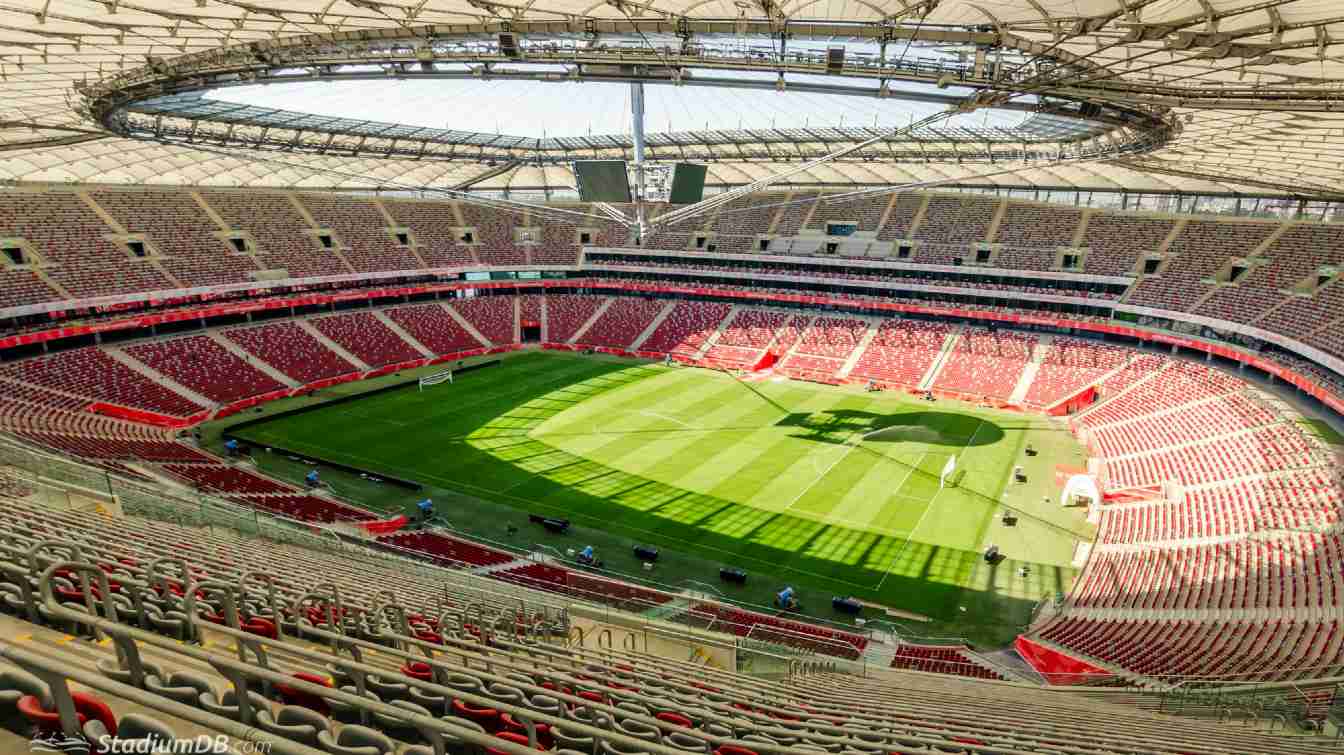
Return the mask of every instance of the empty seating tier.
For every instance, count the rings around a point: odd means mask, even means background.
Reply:
[[[706,363],[729,368],[741,368],[754,366],[768,347],[782,353],[782,349],[772,345],[776,343],[776,335],[793,317],[784,313],[753,309],[741,309],[723,329],[719,338],[704,356]]]
[[[1234,257],[1247,257],[1279,227],[1277,223],[1224,222],[1199,220],[1188,222],[1166,249],[1167,259],[1157,275],[1141,278],[1127,300],[1132,304],[1180,311],[1187,310],[1213,289],[1209,281]]]
[[[897,648],[891,664],[892,668],[898,668],[986,679],[1003,679],[1001,675],[981,662],[977,662],[969,650],[964,647],[932,646],[902,644]]]
[[[652,322],[665,306],[665,302],[660,300],[624,297],[612,297],[610,305],[585,332],[580,335],[577,342],[587,345],[615,348],[629,348],[634,342]]]
[[[850,318],[818,317],[802,333],[801,340],[794,348],[796,353],[844,360],[849,356],[858,345],[868,328],[868,323],[862,320]]]
[[[986,242],[989,230],[1001,200],[997,198],[980,195],[967,194],[962,196],[931,195],[922,222],[914,233],[915,239],[943,244],[961,245],[961,252],[955,256],[968,256],[969,245]]]
[[[1057,336],[1050,343],[1041,359],[1039,368],[1025,396],[1025,404],[1034,407],[1048,407],[1070,397],[1099,382],[1106,376],[1123,366],[1128,360],[1130,351],[1095,341]]]
[[[480,342],[463,328],[455,318],[441,305],[436,303],[387,309],[386,315],[418,341],[437,354],[444,354],[473,349],[482,347]]]
[[[891,199],[889,195],[877,195],[833,202],[817,202],[811,211],[806,226],[810,229],[826,231],[829,224],[852,225],[859,232],[877,232],[883,215]],[[802,207],[803,211],[808,211],[809,207]]]
[[[473,543],[430,532],[411,532],[394,534],[380,538],[380,542],[406,549],[427,554],[435,561],[447,565],[489,566],[506,563],[515,560],[513,555]]]
[[[59,291],[53,287],[31,270],[20,270],[2,269],[0,273],[0,301],[6,306],[23,306],[43,303],[61,298]]]
[[[160,291],[178,288],[149,258],[136,258],[131,251],[105,238],[115,232],[76,193],[59,191],[27,192],[0,191],[0,237],[24,238],[42,261],[50,278],[76,298],[87,298],[143,291]],[[5,307],[15,303],[4,302]]]
[[[481,334],[495,345],[503,345],[516,342],[515,301],[514,297],[497,296],[484,296],[452,300],[451,306]]]
[[[462,244],[459,230],[464,225],[454,212],[454,204],[444,202],[429,202],[389,199],[383,203],[399,226],[408,228],[419,245],[418,253],[430,267],[460,267],[474,264],[469,247]]]
[[[539,264],[574,266],[580,245],[619,247],[630,242],[626,229],[602,219],[516,212],[464,203],[307,192],[98,188],[89,192],[16,190],[0,193],[0,238],[17,240],[0,271],[0,308],[56,301],[262,280],[403,271],[423,275],[426,268]],[[1331,282],[1344,259],[1344,231],[1325,223],[1204,217],[1177,219],[1108,210],[1082,209],[977,194],[909,193],[810,204],[813,191],[756,195],[732,201],[716,212],[659,229],[645,241],[649,249],[746,252],[788,251],[805,225],[813,233],[834,224],[850,225],[885,242],[914,237],[916,264],[954,264],[957,259],[975,261],[976,249],[986,249],[993,268],[1138,277],[1127,302],[1262,327],[1344,357],[1344,286]],[[874,269],[861,273],[825,270],[835,257],[820,257],[817,268],[806,271],[781,267],[772,273],[960,287],[984,292],[1059,293],[1058,281],[1011,282],[962,279],[903,265],[898,273]],[[1114,292],[1091,292],[1074,286],[1073,295],[1096,299],[1114,299]],[[691,258],[672,256],[656,267],[688,267]],[[1074,266],[1062,267],[1058,255],[1072,249],[1078,239]],[[696,259],[694,267],[737,269]],[[587,205],[559,204],[557,208],[591,212]],[[864,254],[894,256],[894,248]]]
[[[421,354],[402,338],[368,312],[356,312],[347,314],[317,318],[310,321],[312,326],[353,355],[373,367],[378,367],[423,358]]]
[[[731,310],[731,305],[723,303],[682,302],[675,305],[667,316],[640,346],[641,350],[689,355],[695,355]]]
[[[912,387],[918,386],[940,353],[952,328],[945,323],[901,320],[886,320],[878,327],[874,337],[850,373],[851,377],[872,379],[877,382]]]
[[[1085,268],[1088,273],[1111,275],[1126,275],[1134,273],[1140,259],[1147,255],[1159,252],[1176,225],[1174,220],[1122,214],[1093,213],[1089,216],[1082,246],[1089,250]]]
[[[773,221],[782,209],[776,205],[786,199],[786,194],[760,194],[753,196],[734,200],[725,205],[713,218],[711,229],[716,250],[725,253],[739,253],[761,251],[758,237],[770,233]],[[784,208],[786,212],[797,211],[797,208]]]
[[[543,318],[543,309],[545,305],[546,297],[538,294],[526,294],[519,297],[519,315],[520,323],[527,322],[540,323]]]
[[[248,272],[257,269],[251,258],[230,249],[227,243],[217,235],[220,229],[211,223],[204,210],[189,193],[178,191],[137,191],[132,192],[114,191],[99,191],[92,194],[93,200],[117,220],[128,233],[143,236],[161,256],[159,262],[170,274],[186,287],[192,287],[249,281]]]
[[[587,245],[602,246],[607,244],[608,236],[604,228],[594,228],[600,222],[593,218],[569,218],[547,213],[541,220],[542,229],[540,243],[532,248],[532,261],[537,264],[550,265],[575,265],[578,260],[578,254],[581,244],[580,240],[581,226],[588,235]],[[589,205],[564,206],[564,208],[587,212],[593,211]],[[534,216],[533,225],[538,224]]]
[[[333,243],[339,245],[340,252],[357,272],[412,270],[422,267],[409,246],[396,238],[387,219],[372,202],[337,195],[303,194],[297,198],[308,210],[320,229],[333,231]]]
[[[521,224],[522,214],[504,211],[495,211],[474,205],[458,202],[457,206],[462,215],[464,227],[471,229],[474,252],[481,264],[492,266],[515,266],[527,264],[527,254],[524,248],[516,246],[512,230]]]
[[[1031,336],[1004,332],[994,332],[977,327],[967,329],[958,339],[950,355],[939,371],[933,384],[935,390],[975,397],[1005,400],[1012,394],[1022,375],[1037,339]]]
[[[192,415],[204,409],[185,397],[122,364],[96,347],[87,347],[22,361],[0,368],[0,373],[13,379],[87,397],[91,401],[98,401],[170,415],[183,417]]]
[[[254,327],[225,330],[223,335],[266,363],[299,382],[305,384],[355,372],[356,366],[329,349],[293,322],[277,322]]]
[[[1001,400],[1024,390],[1027,404],[1040,408],[1094,385],[1101,402],[1073,418],[1070,424],[1093,452],[1103,492],[1098,539],[1082,578],[1057,615],[1033,631],[1046,642],[1134,675],[1175,673],[1123,652],[1136,637],[1153,637],[1154,626],[1190,627],[1191,642],[1212,642],[1210,631],[1266,629],[1267,642],[1293,643],[1279,655],[1257,651],[1259,637],[1230,636],[1215,646],[1215,673],[1248,673],[1263,678],[1299,678],[1292,669],[1339,666],[1337,613],[1344,603],[1343,546],[1339,529],[1341,500],[1336,459],[1286,417],[1282,407],[1218,366],[1079,339],[866,315],[778,313],[747,305],[638,297],[492,296],[392,307],[386,317],[434,350],[450,351],[478,344],[453,311],[500,346],[516,341],[518,320],[546,322],[552,336],[584,332],[577,343],[626,349],[636,344],[654,352],[698,353],[712,336],[717,350],[744,363],[768,349],[784,357],[782,372],[812,379],[836,380],[850,364],[849,378],[913,386],[932,373],[936,389]],[[120,349],[184,387],[219,402],[283,387],[210,336],[193,334],[118,347],[76,349],[14,362],[0,369],[0,421],[6,430],[49,449],[116,466],[120,474],[171,476],[185,486],[288,518],[323,523],[370,519],[374,515],[274,481],[169,440],[167,433],[81,411],[96,400],[182,417],[201,409],[122,359]],[[222,333],[257,359],[303,382],[351,373],[354,368],[310,333],[311,327],[372,366],[422,356],[372,311],[357,311],[237,328]],[[434,532],[389,535],[378,541],[387,547],[486,572],[495,580],[578,597],[579,570],[536,561]],[[866,637],[716,605],[686,604],[689,620],[756,639],[854,659],[866,653]],[[967,649],[913,646],[893,666],[987,678],[999,673]],[[606,590],[613,602],[654,600],[627,587]],[[1106,641],[1094,645],[1096,624],[1107,623]],[[1244,669],[1239,656],[1257,659]]]
[[[54,538],[74,547],[97,569],[90,589],[76,572],[58,568],[49,577],[54,602],[38,607],[22,588],[41,576],[53,553],[39,549],[35,562],[9,555],[0,585],[5,626],[29,635],[1,669],[5,725],[31,737],[32,729],[60,731],[56,698],[67,693],[59,675],[80,675],[85,683],[69,702],[85,732],[192,734],[176,716],[220,726],[197,713],[220,715],[253,740],[284,742],[290,751],[425,755],[443,740],[448,752],[534,745],[561,753],[679,751],[735,755],[801,752],[1065,752],[1138,750],[1155,755],[1223,751],[1294,755],[1318,752],[1321,740],[1275,737],[1192,718],[1179,721],[1107,700],[1039,691],[1018,683],[984,684],[996,674],[964,647],[902,644],[890,669],[858,676],[824,671],[779,681],[649,652],[555,641],[571,628],[556,606],[508,581],[557,578],[546,565],[519,565],[494,582],[355,547],[332,553],[315,536],[284,546],[217,528],[193,528],[142,519],[47,509],[16,501],[0,508],[0,524],[21,550]],[[1158,641],[1174,660],[1196,668],[1235,654],[1237,647],[1183,625]],[[744,626],[747,638],[792,637],[794,621],[772,619],[740,624],[735,609],[704,605],[694,607],[707,621]],[[1295,653],[1324,655],[1339,640],[1318,621],[1292,623],[1279,633]],[[799,651],[836,644],[862,651],[863,639],[836,632],[796,637]],[[68,641],[92,624],[115,629],[118,647]],[[75,608],[86,600],[116,606],[116,619],[93,619]],[[34,662],[58,673],[40,678],[11,666]],[[1258,658],[1287,652],[1261,644],[1244,648]],[[145,713],[174,711],[171,726]],[[943,676],[903,672],[906,665]],[[213,586],[238,585],[228,594]]]
[[[255,253],[262,269],[283,270],[291,277],[300,278],[347,273],[352,272],[331,249],[323,248],[316,236],[308,232],[311,228],[295,206],[289,195],[256,191],[238,192],[208,191],[201,193],[208,206],[220,215],[233,231],[245,232],[255,244]]]
[[[208,336],[194,336],[140,344],[126,348],[126,352],[148,366],[186,387],[216,401],[223,403],[284,389],[284,385],[248,364]]]
[[[924,201],[924,196],[919,194],[902,193],[898,195],[888,214],[887,218],[878,234],[878,238],[886,241],[911,238],[911,233],[915,220]]]
[[[571,340],[592,317],[606,301],[606,297],[574,295],[547,296],[546,304],[548,331],[545,335],[548,341],[558,343],[565,343]]]

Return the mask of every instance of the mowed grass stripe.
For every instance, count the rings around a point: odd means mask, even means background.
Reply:
[[[815,480],[823,465],[831,463],[843,449],[834,444],[821,442],[801,442],[794,434],[798,430],[773,426],[764,429],[750,440],[756,450],[747,463],[740,465],[736,474],[723,480],[711,490],[712,494],[746,503],[763,509],[776,510],[783,509],[802,488]],[[790,414],[821,412],[834,406],[838,398],[809,390],[789,404]]]
[[[653,481],[642,480],[590,462],[577,462],[566,465],[564,475],[541,474],[564,484],[572,491],[584,493],[601,493],[614,486],[642,491],[634,502],[617,498],[608,501],[638,510],[624,513],[605,508],[596,514],[574,508],[561,509],[584,516],[593,517],[614,528],[627,528],[639,535],[653,534],[645,517],[630,514],[652,515],[657,518],[677,520],[695,527],[689,538],[679,539],[683,545],[709,548],[730,562],[755,561],[754,567],[770,567],[776,572],[797,571],[804,574],[834,577],[850,588],[862,588],[864,583],[847,582],[848,568],[859,560],[851,545],[856,542],[874,543],[877,537],[859,538],[841,527],[827,526],[790,516],[756,509],[719,498],[688,493]],[[547,497],[540,477],[519,485],[511,494],[533,502],[545,504],[554,502],[563,507],[574,503],[560,490]],[[777,555],[754,556],[748,546],[753,543],[775,550],[801,541],[804,533],[813,545],[794,558],[781,563]],[[740,542],[741,550],[726,549],[716,544],[723,536]],[[818,559],[837,560],[836,564],[819,564]],[[836,542],[845,542],[845,548],[836,548]]]
[[[645,405],[656,407],[657,415],[637,415],[629,420],[642,419],[649,428],[662,427],[662,431],[633,433],[611,438],[606,444],[591,451],[593,456],[621,469],[672,484],[689,468],[693,467],[699,460],[711,458],[706,452],[720,433],[703,431],[697,428],[718,427],[754,426],[770,420],[771,416],[761,412],[758,406],[729,400],[735,393],[734,385],[726,384],[697,389],[690,383],[675,401],[663,401],[659,392],[657,400]],[[683,424],[671,424],[665,417],[674,417]]]
[[[743,424],[758,422],[760,426],[747,430],[721,431],[705,436],[702,444],[695,447],[695,454],[677,470],[675,479],[669,478],[678,487],[696,491],[711,492],[745,476],[745,472],[756,464],[769,429],[782,414],[779,409],[763,401],[739,399],[745,406],[754,407],[751,413],[742,419]],[[800,390],[792,398],[801,398],[804,392]]]
[[[749,479],[759,484],[752,486],[741,486],[733,497],[760,507],[781,510],[788,508],[804,495],[821,485],[833,495],[835,490],[827,479],[829,472],[849,454],[855,433],[847,431],[835,434],[831,442],[799,441],[791,430],[763,451],[757,458],[758,464],[766,474],[754,475]],[[820,413],[824,416],[840,411],[858,411],[870,406],[873,402],[862,396],[816,392],[814,396],[791,408],[797,413]]]
[[[463,374],[457,383],[425,391],[395,391],[345,406],[356,414],[325,410],[249,429],[248,438],[264,434],[278,445],[506,503],[520,510],[565,515],[580,524],[811,586],[814,590],[850,593],[951,620],[960,602],[981,606],[984,611],[1011,610],[1012,621],[1021,622],[1025,605],[998,598],[1012,589],[1002,574],[977,574],[978,550],[902,538],[922,514],[920,494],[932,499],[941,467],[961,426],[973,429],[980,419],[976,411],[934,413],[906,397],[788,383],[745,385],[719,373],[538,353],[508,358],[504,367]],[[950,490],[936,499],[938,528],[963,533],[980,529],[992,512],[979,506],[955,506],[963,495]],[[904,423],[889,441],[845,446],[844,441],[864,432],[875,421]],[[974,599],[962,597],[962,587],[973,580],[988,592]],[[1011,463],[1011,449],[984,458]],[[938,459],[925,459],[927,449],[939,449]]]
[[[861,444],[833,474],[846,482],[844,489],[824,487],[800,500],[790,511],[801,516],[811,516],[849,526],[864,528],[894,536],[907,536],[927,501],[902,497],[899,491],[911,471],[911,465],[900,460],[880,453]],[[889,505],[895,506],[894,514],[882,515]]]
[[[647,430],[651,420],[657,420],[668,425],[680,427],[679,423],[665,419],[659,415],[675,415],[698,401],[704,388],[683,371],[665,370],[602,392],[604,401],[598,403],[586,403],[573,407],[562,415],[552,416],[532,429],[535,435],[574,435],[582,437],[592,434],[622,434],[629,431]]]
[[[855,563],[865,554],[880,553],[890,549],[879,542],[883,536],[909,537],[909,530],[860,538],[844,530],[867,524],[859,521],[828,531],[826,511],[813,513],[819,521],[813,527],[795,527],[793,516],[785,520],[771,514],[780,507],[774,496],[777,489],[810,491],[828,469],[818,469],[819,456],[828,452],[836,456],[826,459],[827,467],[847,456],[853,448],[842,444],[798,454],[799,445],[786,438],[760,452],[751,464],[765,484],[760,494],[772,502],[768,510],[737,510],[718,499],[683,499],[677,513],[684,515],[689,508],[697,514],[693,523],[709,532],[776,547],[801,548],[805,556]],[[566,475],[547,475],[578,490],[594,495],[610,496],[612,491],[603,487],[615,484],[616,475],[605,469],[598,472],[592,465],[570,462],[565,464]],[[800,402],[787,407],[801,413],[836,411],[864,412],[874,404],[873,400],[862,396],[828,394],[804,391]],[[681,458],[673,447],[649,448],[652,444],[684,447],[697,443],[681,438],[670,442],[638,440],[617,445],[620,449],[614,461],[629,457],[652,459],[648,470],[657,470],[659,464],[666,465],[669,458]],[[667,374],[618,391],[637,395],[620,397],[615,410],[633,406],[649,406],[649,396],[671,377]],[[674,400],[657,402],[663,412],[642,412],[639,416],[647,423],[668,422],[667,412],[676,408],[690,410]],[[818,495],[821,500],[833,500],[844,486],[828,480]],[[917,521],[924,509],[917,501],[905,511],[906,521]],[[716,390],[697,403],[701,408],[719,403],[723,390]],[[635,502],[624,498],[623,505],[646,512],[654,508],[642,504],[650,499],[642,497]],[[814,475],[809,482],[807,466],[798,462],[805,457],[810,459]],[[739,474],[732,482],[740,497],[743,479]],[[531,456],[550,459],[555,455],[533,450]],[[774,464],[760,465],[762,455],[774,459]],[[700,439],[697,451],[706,452],[705,439]],[[854,437],[863,430],[855,430],[845,437]],[[649,485],[637,485],[647,494]],[[704,422],[708,416],[702,412],[698,419]],[[762,401],[777,414],[779,409]],[[787,522],[792,532],[782,531]],[[536,472],[541,468],[528,464]]]

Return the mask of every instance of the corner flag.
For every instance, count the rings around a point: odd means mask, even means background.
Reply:
[[[956,456],[951,456],[949,458],[944,466],[940,476],[940,490],[945,486],[946,479],[955,471],[956,465]]]

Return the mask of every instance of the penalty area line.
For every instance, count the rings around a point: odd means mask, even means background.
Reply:
[[[818,483],[823,479],[844,459],[859,445],[853,442],[856,437],[860,437],[858,433],[854,433],[845,443],[847,447],[845,451],[838,455],[836,459],[816,476],[813,481],[806,486],[782,509],[778,513],[782,514],[787,512],[808,492]]]
[[[944,488],[940,486],[939,490],[929,500],[925,510],[906,538],[899,551],[895,555],[874,590],[879,591],[889,577],[893,569],[903,556],[914,536],[919,530]],[[971,446],[978,434],[985,424],[985,420],[982,419],[974,432],[962,448],[958,455]]]

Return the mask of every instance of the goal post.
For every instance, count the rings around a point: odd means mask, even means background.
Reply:
[[[449,369],[434,373],[426,376],[419,379],[419,390],[422,391],[427,387],[437,385],[446,382],[452,385],[453,381],[453,370]]]

